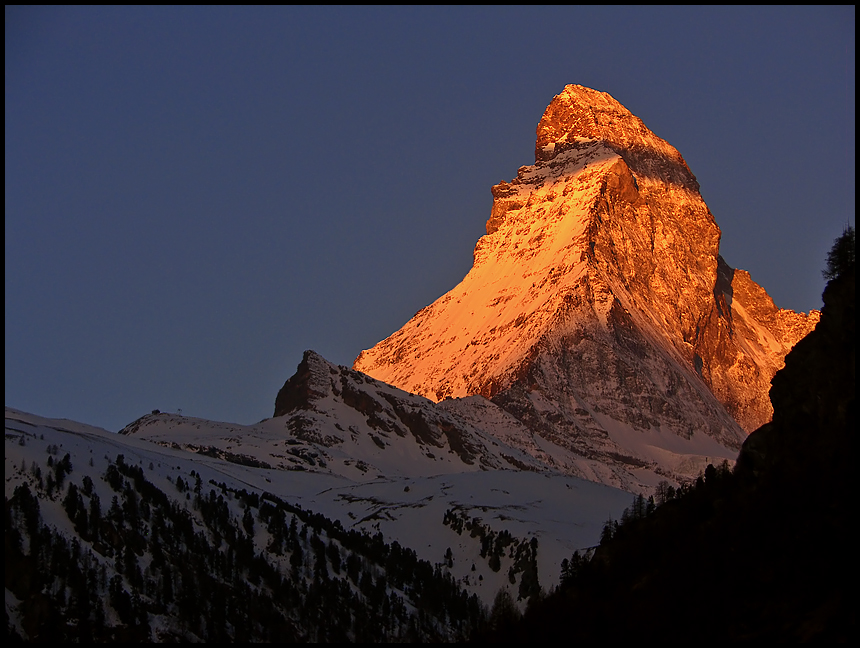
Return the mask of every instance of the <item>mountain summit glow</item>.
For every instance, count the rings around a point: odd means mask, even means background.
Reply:
[[[473,268],[459,285],[418,313],[397,332],[357,357],[354,368],[402,389],[437,400],[483,395],[516,417],[541,442],[564,450],[552,453],[562,470],[597,480],[606,469],[646,485],[652,480],[643,473],[694,474],[714,458],[733,458],[747,433],[770,420],[769,383],[793,344],[813,328],[819,316],[777,309],[768,295],[745,272],[732,269],[719,257],[720,230],[699,192],[699,184],[681,155],[608,94],[571,84],[550,103],[537,127],[535,165],[521,167],[515,179],[492,187],[494,200],[485,236],[476,243]],[[468,411],[470,400],[447,405]]]
[[[699,185],[680,153],[667,142],[650,131],[641,120],[608,94],[576,85],[568,85],[563,92],[556,96],[546,110],[537,127],[535,162],[548,161],[582,138],[599,141],[620,155],[636,175],[652,177],[699,192]]]

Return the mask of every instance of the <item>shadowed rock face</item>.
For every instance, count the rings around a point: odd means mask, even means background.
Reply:
[[[328,364],[316,354],[310,352],[306,352],[294,375],[289,378],[278,392],[275,403],[275,408],[273,416],[277,417],[286,415],[300,409],[312,407],[313,402],[328,394],[329,373]]]
[[[649,453],[656,446],[667,450],[673,439],[712,439],[733,458],[747,433],[771,419],[768,385],[791,347],[816,325],[817,311],[807,315],[779,309],[745,271],[731,269],[718,254],[721,232],[699,192],[699,185],[681,155],[608,94],[573,85],[554,98],[537,126],[535,165],[520,168],[516,178],[492,187],[493,205],[485,235],[476,243],[474,266],[462,283],[414,316],[402,329],[357,357],[354,368],[403,389],[435,400],[481,394],[505,408],[536,434],[580,457],[621,462],[634,471],[640,462],[678,477],[700,468],[695,460],[682,470],[678,454],[670,461]],[[578,475],[573,458],[565,467]],[[650,449],[634,448],[646,438]]]

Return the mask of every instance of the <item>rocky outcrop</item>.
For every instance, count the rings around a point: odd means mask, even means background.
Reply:
[[[317,354],[311,351],[306,351],[294,375],[289,378],[278,392],[275,403],[274,417],[284,416],[297,410],[311,408],[314,402],[326,396],[329,392],[330,374],[329,364]]]
[[[719,269],[715,290],[714,307],[703,324],[694,344],[694,358],[702,358],[700,375],[720,401],[747,432],[751,431],[771,420],[773,410],[768,392],[772,378],[783,367],[785,356],[797,342],[809,333],[819,320],[820,314],[816,311],[806,314],[777,308],[765,290],[755,282],[746,271],[732,269],[718,256]]]
[[[545,470],[547,466],[526,453],[508,446],[475,427],[456,413],[439,407],[431,400],[405,392],[351,369],[334,365],[311,350],[305,352],[295,374],[286,381],[277,396],[273,422],[289,432],[291,449],[303,443],[313,452],[317,463],[328,467],[357,466],[366,478],[396,475],[421,475],[527,466],[533,470]],[[355,478],[354,471],[339,469],[338,473]]]
[[[473,268],[457,287],[418,313],[397,332],[357,357],[354,368],[411,392],[436,400],[482,394],[508,410],[534,433],[565,450],[568,470],[578,475],[577,460],[586,457],[618,462],[634,474],[644,467],[679,479],[696,470],[707,453],[734,457],[746,434],[771,418],[768,388],[787,351],[816,324],[817,312],[806,315],[780,310],[747,273],[730,268],[719,256],[720,230],[699,192],[698,183],[681,155],[607,93],[571,85],[553,100],[538,124],[534,165],[520,168],[516,178],[493,187],[493,205],[485,235],[476,244]]]

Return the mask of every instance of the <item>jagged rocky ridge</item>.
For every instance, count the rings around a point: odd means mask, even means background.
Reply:
[[[823,294],[824,305],[820,319],[813,332],[798,343],[786,358],[785,365],[773,379],[770,394],[774,407],[774,418],[747,438],[738,459],[738,468],[757,478],[793,482],[801,488],[825,489],[813,483],[822,481],[821,476],[827,474],[828,489],[842,493],[850,492],[853,484],[853,444],[856,437],[856,275],[852,260],[852,268],[829,282]],[[816,503],[835,517],[842,514],[828,496]]]
[[[413,477],[496,469],[546,470],[547,466],[526,452],[506,444],[456,413],[447,411],[426,398],[408,393],[348,368],[334,365],[313,351],[307,351],[293,375],[277,394],[274,417],[250,426],[213,422],[158,412],[142,417],[119,432],[167,446],[191,451],[250,466],[320,472],[345,477],[354,481],[367,481],[382,477]],[[508,435],[518,438],[529,433],[514,418],[501,412],[507,418],[500,423],[511,429]]]
[[[699,192],[699,183],[677,151],[608,94],[570,84],[552,101],[538,124],[534,165],[520,168],[516,179],[492,187],[494,201],[485,236],[476,243],[473,268],[458,286],[416,315],[397,332],[357,357],[353,368],[409,391],[438,401],[482,394],[519,420],[540,444],[553,446],[557,469],[637,490],[666,475],[679,480],[696,475],[712,458],[734,458],[747,433],[771,419],[768,387],[790,347],[813,328],[819,315],[780,310],[746,272],[732,269],[719,255],[720,231]],[[598,463],[627,474],[620,482],[589,472],[584,462]],[[461,401],[445,401],[447,410],[459,410]]]

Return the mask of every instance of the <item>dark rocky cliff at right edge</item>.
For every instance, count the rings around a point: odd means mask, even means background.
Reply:
[[[855,274],[853,270],[830,282],[823,295],[824,307],[816,329],[796,345],[786,358],[785,366],[773,379],[770,394],[774,409],[773,420],[760,428],[746,440],[739,458],[740,468],[758,477],[785,482],[794,481],[811,488],[824,477],[845,494],[857,486],[853,478],[856,405],[855,383],[856,365],[855,313]],[[827,497],[820,502],[821,508],[833,507],[833,498]]]

